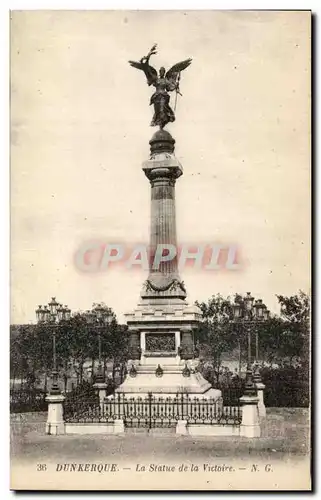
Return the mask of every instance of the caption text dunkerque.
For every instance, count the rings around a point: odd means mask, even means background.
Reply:
[[[261,472],[272,472],[273,470],[271,464],[252,464],[245,466],[233,466],[225,463],[215,464],[210,463],[196,464],[191,463],[171,464],[156,463],[140,464],[136,464],[129,466],[122,466],[118,464],[102,463],[57,463],[55,468],[56,472],[87,472],[110,473],[115,473],[125,471],[127,470],[140,473],[167,472],[167,473],[180,472],[201,472],[210,473],[215,472],[224,473],[240,471]]]

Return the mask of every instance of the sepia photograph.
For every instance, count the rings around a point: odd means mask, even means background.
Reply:
[[[312,13],[304,10],[10,10],[10,486],[11,490],[168,491],[311,491],[311,103]]]

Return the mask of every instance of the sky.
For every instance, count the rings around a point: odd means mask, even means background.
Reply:
[[[75,265],[75,253],[89,238],[129,245],[149,240],[150,186],[142,171],[142,164],[149,156],[148,142],[156,129],[149,126],[152,116],[149,100],[153,90],[147,86],[144,75],[128,65],[128,60],[139,60],[157,42],[158,53],[150,62],[158,68],[192,57],[193,63],[182,75],[175,122],[167,128],[176,140],[176,154],[185,172],[176,185],[177,230],[179,243],[222,243],[239,247],[242,257],[242,269],[214,271],[183,269],[181,274],[187,288],[189,302],[204,300],[217,293],[228,295],[250,291],[257,298],[262,298],[272,311],[278,311],[276,294],[290,295],[310,289],[310,16],[308,12],[246,11],[179,12],[145,11],[17,11],[11,13],[11,323],[34,323],[36,306],[49,302],[52,295],[75,311],[88,309],[95,302],[104,302],[114,309],[121,322],[124,313],[136,307],[146,272],[118,266],[104,272],[83,273]]]

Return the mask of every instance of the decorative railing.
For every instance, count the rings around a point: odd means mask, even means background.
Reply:
[[[117,394],[100,402],[98,398],[89,400],[65,402],[64,418],[67,423],[111,423],[118,419],[123,419],[125,427],[143,427],[147,428],[174,427],[179,420],[186,420],[188,425],[241,425],[241,411],[239,403],[232,406],[224,406],[223,398],[213,399],[190,397],[184,393],[178,394],[174,397],[160,397],[150,394],[143,398],[126,397],[122,394]]]
[[[67,398],[64,404],[64,421],[71,423],[112,423],[117,418],[117,414],[116,410],[112,411],[110,404],[107,409],[102,405],[100,403],[98,395],[76,398]]]

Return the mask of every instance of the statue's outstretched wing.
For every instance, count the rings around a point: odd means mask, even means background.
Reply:
[[[174,65],[168,70],[166,74],[166,78],[170,80],[175,82],[179,73],[185,69],[191,64],[192,60],[193,59],[189,58]]]
[[[129,64],[133,67],[140,70],[144,71],[145,75],[146,76],[148,85],[151,85],[156,81],[157,77],[157,70],[148,64],[148,62],[141,62],[129,61]]]

